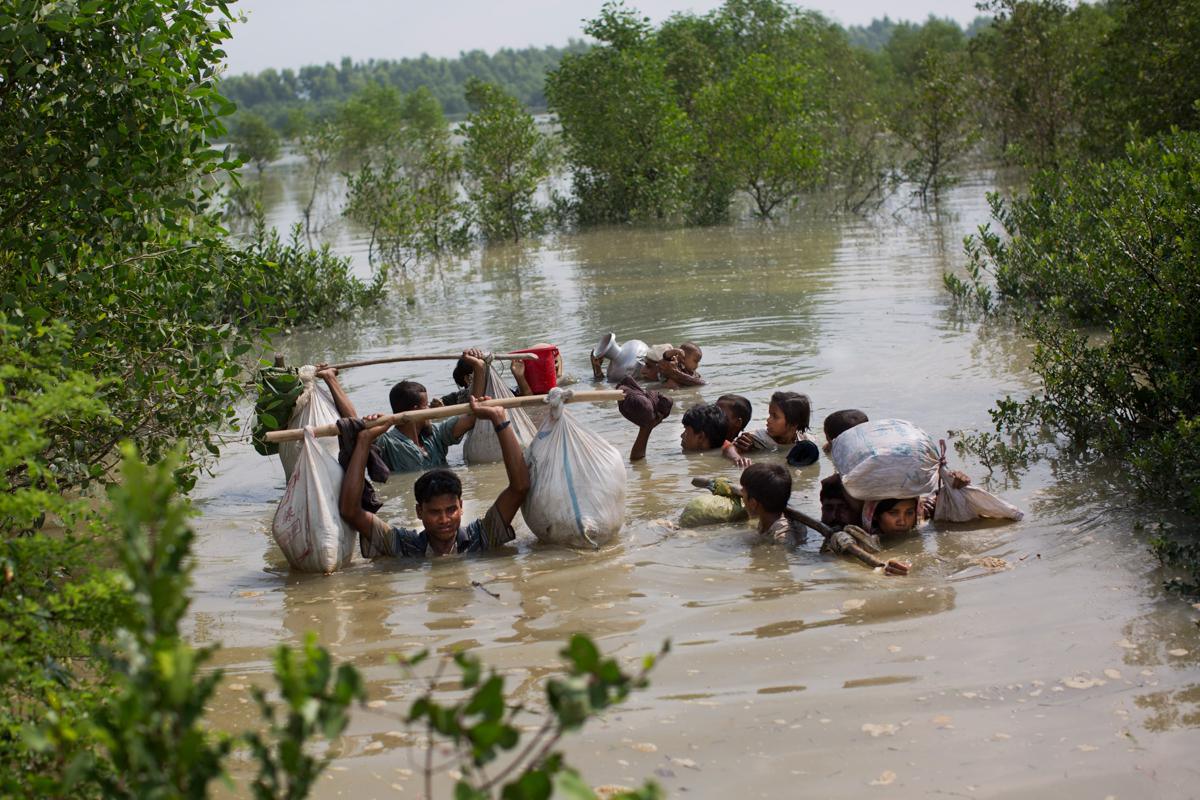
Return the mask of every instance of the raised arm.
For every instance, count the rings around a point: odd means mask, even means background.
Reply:
[[[530,480],[528,468],[521,445],[518,440],[504,408],[477,405],[481,401],[489,399],[485,396],[480,398],[473,397],[469,400],[475,419],[488,422],[495,427],[509,483],[497,498],[494,504],[506,523],[511,525],[530,488]]]
[[[649,438],[653,429],[661,423],[664,417],[656,413],[653,423],[648,425],[639,427],[639,432],[631,449],[629,457],[631,462],[638,461],[644,459]]]
[[[363,536],[370,536],[373,528],[375,515],[362,508],[361,504],[365,471],[371,444],[375,439],[388,429],[387,425],[365,428],[358,433],[353,453],[343,475],[339,498],[339,511],[344,520]]]
[[[357,417],[358,415],[353,404],[349,399],[337,379],[337,370],[323,363],[317,366],[316,376],[322,378],[328,386],[335,403],[339,416],[344,417]]]
[[[517,396],[530,396],[534,394],[530,386],[526,377],[526,366],[524,361],[520,360],[513,360],[510,368],[517,385]]]
[[[472,367],[472,382],[470,396],[481,397],[486,393],[486,387],[488,376],[488,366],[484,359],[484,353],[477,348],[470,348],[463,351],[462,356]]]

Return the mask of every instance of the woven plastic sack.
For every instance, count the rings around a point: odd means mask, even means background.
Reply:
[[[310,428],[306,428],[298,459],[272,523],[272,535],[294,570],[330,574],[351,562],[357,538],[357,532],[344,522],[339,512],[339,496],[343,472],[335,457],[330,455],[313,435]]]
[[[305,364],[297,373],[303,389],[297,400],[288,425],[289,429],[299,429],[310,426],[315,427],[336,423],[339,416],[332,396],[324,381],[315,377],[315,366]],[[286,479],[290,480],[305,444],[301,441],[279,443],[279,456],[284,468]],[[318,445],[333,456],[335,464],[338,451],[338,437],[323,437],[318,440]]]
[[[937,443],[929,434],[907,421],[895,419],[887,419],[860,424],[847,430],[833,440],[831,455],[835,468],[842,476],[843,486],[849,495],[863,501],[916,497],[933,493],[938,487],[938,478],[942,457]]]
[[[564,408],[563,400],[570,394],[556,387],[548,394],[549,414],[525,454],[530,473],[531,487],[522,507],[522,515],[531,530],[542,542],[595,548],[615,538],[624,522],[626,471],[621,454],[609,443],[580,426]]]
[[[492,426],[488,424],[474,426],[465,439],[463,454],[467,464],[498,463],[502,461],[503,457],[498,438]],[[537,429],[525,411],[519,408],[508,409],[508,418],[512,423],[512,427],[522,448],[528,446],[537,434]],[[485,394],[494,399],[515,397],[495,369],[489,364]]]
[[[988,518],[1021,520],[1024,516],[1023,512],[1004,500],[980,488],[970,485],[956,490],[947,469],[943,466],[942,487],[938,493],[934,516],[934,521],[963,522],[973,520],[981,517]]]

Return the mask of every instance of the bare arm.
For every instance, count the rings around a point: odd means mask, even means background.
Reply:
[[[462,358],[472,365],[473,372],[470,396],[481,397],[486,393],[486,386],[488,375],[488,367],[485,361],[483,352],[477,348],[471,348],[463,351]]]
[[[489,399],[485,397],[478,398],[472,397],[469,402],[476,418],[481,418],[495,426],[504,425],[504,429],[497,434],[509,483],[497,498],[494,504],[505,522],[511,525],[530,488],[530,480],[528,468],[522,449],[511,424],[503,425],[507,420],[506,410],[500,407],[485,407],[477,405],[479,401]]]
[[[530,386],[526,377],[526,366],[524,361],[516,360],[511,362],[511,371],[517,383],[517,396],[530,396],[534,394]]]
[[[659,365],[659,370],[664,379],[675,381],[677,384],[687,386],[700,386],[706,383],[699,375],[690,375],[679,370],[673,363],[663,360]]]
[[[374,522],[375,515],[362,508],[361,504],[365,471],[371,443],[390,426],[383,425],[372,428],[368,427],[358,433],[353,453],[344,473],[339,496],[339,511],[344,520],[363,536],[370,536]]]
[[[602,368],[603,359],[591,353],[589,353],[590,360],[593,372],[593,376],[594,380],[599,381],[605,380]]]
[[[661,423],[663,417],[656,413],[653,423],[649,425],[640,427],[638,434],[631,449],[629,457],[631,462],[638,461],[644,459],[649,438],[653,429]]]
[[[349,399],[337,378],[337,370],[325,364],[317,366],[316,376],[322,378],[328,386],[335,403],[338,414],[342,417],[357,417],[358,415],[353,404]]]
[[[741,451],[734,442],[726,441],[721,448],[721,452],[724,457],[730,460],[738,467],[746,467],[752,464],[752,460],[744,456]]]

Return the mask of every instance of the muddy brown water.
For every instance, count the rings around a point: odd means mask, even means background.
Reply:
[[[1005,482],[970,461],[951,461],[1028,512],[1018,524],[926,527],[893,550],[914,563],[911,577],[893,579],[818,553],[819,539],[795,548],[757,544],[746,526],[677,529],[668,524],[695,493],[691,477],[738,474],[716,455],[681,455],[676,415],[654,433],[646,461],[628,468],[627,522],[618,542],[595,553],[541,546],[518,521],[518,541],[499,554],[424,562],[361,559],[335,576],[293,574],[270,536],[271,516],[285,486],[279,463],[235,442],[194,494],[200,511],[190,635],[194,643],[223,643],[215,662],[229,673],[214,707],[214,725],[235,731],[255,722],[247,687],[271,685],[271,652],[314,631],[336,656],[361,668],[372,704],[355,712],[316,795],[320,797],[421,797],[420,736],[401,721],[420,684],[408,681],[388,657],[425,648],[440,654],[467,647],[506,675],[513,698],[538,706],[543,678],[561,664],[556,651],[572,632],[583,631],[630,665],[670,638],[673,650],[653,672],[650,687],[563,742],[565,751],[592,784],[634,786],[651,777],[674,797],[1200,797],[1200,611],[1161,590],[1161,575],[1135,527],[1149,512],[1103,490],[1103,473],[1046,461]],[[988,218],[984,196],[995,178],[983,173],[954,190],[937,216],[909,210],[863,218],[813,212],[784,225],[685,230],[610,229],[556,236],[518,247],[495,247],[396,276],[388,302],[353,321],[290,335],[278,343],[290,363],[348,360],[479,345],[500,350],[548,340],[560,345],[570,374],[588,378],[587,351],[604,331],[655,342],[693,339],[703,346],[705,387],[673,393],[679,408],[732,391],[748,395],[761,424],[771,391],[795,388],[813,397],[815,423],[839,407],[910,419],[934,433],[985,427],[994,398],[1032,391],[1028,345],[1009,331],[956,317],[940,285],[943,271],[961,265],[961,237]],[[451,389],[450,362],[364,367],[344,373],[344,384],[360,411],[385,410],[390,384],[407,376],[438,392]],[[465,468],[458,446],[449,457],[464,478],[467,515],[482,513],[504,483],[501,465]],[[627,453],[636,432],[610,405],[571,408],[584,423]],[[302,179],[285,170],[267,185],[273,222],[294,219]],[[410,475],[382,485],[385,519],[413,521]],[[825,460],[795,473],[795,506],[815,512],[819,478],[832,471]],[[333,229],[336,246],[362,263],[365,245],[352,231]],[[986,556],[1005,560],[1008,569],[988,570],[977,563]]]

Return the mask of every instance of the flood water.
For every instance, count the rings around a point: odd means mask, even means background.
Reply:
[[[317,797],[421,797],[419,738],[401,720],[421,684],[407,681],[388,656],[424,648],[442,654],[466,647],[506,675],[515,699],[539,705],[542,678],[561,664],[556,653],[571,633],[582,630],[631,665],[670,638],[673,650],[653,672],[650,687],[562,743],[569,759],[593,785],[635,786],[652,777],[673,797],[1191,797],[1200,795],[1200,611],[1161,590],[1162,577],[1134,525],[1164,517],[1104,491],[1104,472],[1044,461],[1008,482],[954,456],[951,462],[1028,513],[1021,523],[927,527],[892,551],[913,563],[911,576],[896,579],[818,552],[819,536],[797,548],[755,543],[747,525],[678,530],[670,523],[696,491],[693,476],[737,478],[738,470],[715,454],[681,454],[679,411],[731,391],[749,396],[759,425],[772,391],[791,388],[811,395],[815,427],[830,410],[858,406],[873,418],[906,417],[941,438],[951,430],[986,428],[994,399],[1033,391],[1029,345],[1007,329],[956,317],[942,288],[942,272],[962,264],[961,238],[987,219],[985,198],[995,177],[981,173],[953,191],[937,215],[910,210],[861,218],[813,211],[782,225],[683,230],[605,229],[553,237],[411,268],[381,307],[322,330],[295,332],[277,343],[291,365],[478,347],[502,350],[550,340],[561,348],[569,372],[591,387],[587,352],[603,332],[655,342],[697,341],[703,348],[704,388],[672,392],[678,409],[653,435],[645,462],[628,467],[627,521],[617,543],[591,553],[540,545],[518,519],[518,541],[499,554],[422,562],[361,560],[331,576],[292,574],[270,535],[270,522],[285,485],[279,462],[234,442],[195,494],[200,511],[190,635],[196,643],[222,642],[216,661],[228,674],[216,706],[215,725],[230,731],[255,723],[248,685],[271,686],[271,651],[315,631],[338,659],[354,662],[368,680],[371,706],[356,710]],[[450,391],[452,362],[423,362],[346,370],[342,382],[361,412],[387,410],[387,390],[400,378],[420,379],[435,394]],[[571,406],[576,417],[627,454],[636,430],[611,405]],[[463,468],[467,519],[483,513],[505,482],[502,465]],[[295,218],[302,177],[281,168],[268,176],[269,219],[281,225]],[[411,475],[397,475],[382,486],[383,518],[414,525]],[[833,470],[825,460],[794,472],[794,506],[815,514],[819,479]],[[338,250],[365,260],[362,238],[344,229],[333,232]],[[1007,570],[981,567],[983,557],[1003,559]],[[450,465],[464,467],[458,446]]]

